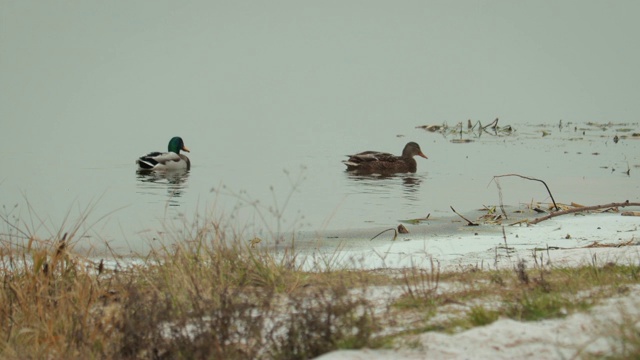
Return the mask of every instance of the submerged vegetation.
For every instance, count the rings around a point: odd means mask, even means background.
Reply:
[[[561,317],[586,310],[605,298],[627,293],[640,280],[640,269],[637,265],[599,264],[595,262],[578,268],[557,268],[537,264],[529,270],[522,261],[512,270],[486,270],[466,268],[453,272],[442,273],[436,260],[429,267],[371,271],[327,267],[313,271],[303,270],[304,261],[294,253],[268,251],[236,238],[226,238],[216,222],[196,226],[171,245],[157,246],[145,257],[98,259],[74,251],[77,230],[44,241],[31,236],[23,242],[10,232],[0,239],[0,275],[2,279],[0,294],[0,357],[6,358],[144,358],[309,359],[335,349],[398,347],[403,338],[426,331],[457,332],[474,327],[487,325],[501,318],[528,321]],[[640,335],[628,315],[624,322],[616,325],[619,335],[611,345],[613,357],[640,356]]]
[[[450,136],[454,137],[450,142],[457,143],[467,143],[471,142],[485,134],[498,137],[509,136],[513,134],[515,130],[511,125],[503,126],[498,126],[499,119],[497,118],[490,123],[484,126],[480,121],[472,122],[470,118],[465,126],[462,121],[453,126],[449,126],[447,123],[415,126],[415,127],[429,132],[442,134],[444,137]]]

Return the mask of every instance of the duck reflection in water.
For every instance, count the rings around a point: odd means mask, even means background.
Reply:
[[[189,175],[189,170],[183,170],[161,171],[145,170],[139,170],[135,173],[137,174],[138,188],[142,190],[141,193],[153,195],[158,195],[158,190],[166,189],[168,197],[169,206],[178,206],[181,204],[176,200],[183,195],[187,187],[187,182]]]
[[[418,191],[422,182],[423,182],[427,174],[402,174],[380,175],[362,175],[351,172],[346,172],[348,178],[356,182],[358,187],[358,193],[380,193],[395,189],[401,183],[397,180],[401,180],[402,190],[402,196],[407,199],[413,201],[418,201]]]

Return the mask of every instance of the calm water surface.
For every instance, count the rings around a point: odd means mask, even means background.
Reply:
[[[297,136],[294,142],[289,135],[276,129],[271,133],[262,133],[263,141],[250,143],[251,151],[229,151],[225,145],[234,146],[233,138],[228,144],[207,142],[206,137],[184,137],[194,166],[190,172],[140,174],[136,172],[133,154],[118,154],[122,158],[112,159],[113,153],[84,151],[65,162],[43,162],[26,177],[22,162],[15,162],[4,177],[1,188],[5,214],[19,218],[43,236],[64,226],[73,226],[84,213],[90,215],[83,228],[88,229],[86,241],[107,242],[117,249],[138,249],[165,231],[186,231],[194,222],[209,219],[221,220],[248,238],[255,236],[267,237],[270,232],[346,230],[397,226],[398,221],[431,215],[433,219],[451,216],[450,205],[462,212],[500,203],[497,188],[491,181],[494,175],[513,173],[540,178],[547,182],[557,202],[592,204],[639,199],[640,139],[631,137],[632,132],[640,132],[638,123],[632,125],[601,127],[578,124],[560,129],[554,124],[545,127],[513,124],[515,133],[501,136],[465,134],[470,143],[455,143],[456,135],[443,135],[409,127],[401,128],[385,142],[372,143],[371,148],[398,153],[408,139],[418,141],[430,159],[418,159],[418,173],[387,177],[357,176],[345,172],[341,161],[347,153],[364,150],[346,139],[337,142],[330,131],[308,133],[309,137]],[[517,206],[532,201],[550,202],[550,198],[541,184],[514,178],[500,180],[504,204]],[[161,149],[165,141],[158,141],[158,147],[139,151]],[[617,144],[613,140],[614,135],[624,136]],[[93,161],[95,166],[85,166],[86,161]],[[74,146],[64,150],[74,154]]]

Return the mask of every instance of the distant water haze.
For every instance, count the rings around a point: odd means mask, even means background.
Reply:
[[[139,244],[158,235],[167,224],[189,222],[203,213],[231,220],[249,236],[265,236],[265,226],[308,231],[393,226],[401,219],[450,214],[449,204],[463,211],[499,202],[492,175],[516,173],[547,179],[560,201],[599,202],[638,198],[639,141],[631,137],[640,122],[640,49],[637,45],[639,3],[634,1],[599,2],[411,1],[396,3],[383,1],[273,2],[164,2],[124,3],[0,1],[0,125],[4,155],[0,160],[0,205],[5,205],[5,217],[21,219],[42,236],[57,230],[66,219],[75,219],[95,202],[90,218],[97,221],[89,235],[126,247]],[[348,176],[341,161],[346,155],[370,149],[399,154],[408,141],[417,141],[429,159],[418,158],[418,172],[384,179]],[[183,177],[140,177],[135,171],[134,159],[150,151],[165,151],[172,136],[181,136],[191,150],[192,171]],[[451,137],[414,128],[426,124],[489,123],[496,118],[517,130],[515,136],[483,137],[469,144],[454,144]],[[503,180],[504,201],[513,206],[534,200],[547,201],[547,194],[538,185],[512,180]],[[586,122],[617,124],[604,130]],[[611,140],[614,135],[628,136],[616,144]],[[542,138],[540,125],[551,133]]]

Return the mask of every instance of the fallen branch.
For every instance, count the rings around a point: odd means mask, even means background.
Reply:
[[[554,207],[556,210],[560,210],[558,206],[556,204],[552,194],[551,193],[549,188],[546,183],[542,180],[525,176],[517,174],[507,174],[503,175],[498,175],[493,177],[494,181],[497,178],[510,176],[514,176],[522,178],[529,180],[541,182],[545,187],[553,203]],[[500,198],[501,196],[501,191],[500,193]]]
[[[463,219],[468,222],[467,226],[476,226],[480,225],[469,220],[460,214],[451,206],[450,207],[454,213],[461,217]]]
[[[623,207],[630,206],[640,206],[640,203],[632,202],[627,201],[620,203],[614,203],[599,205],[580,207],[559,211],[554,212],[550,214],[533,220],[529,222],[529,225],[533,225],[546,220],[550,219],[554,217],[573,213],[589,211],[602,209],[609,208]]]
[[[626,246],[630,246],[637,245],[636,240],[632,239],[625,242],[623,242],[616,244],[603,244],[597,241],[595,241],[591,244],[582,247],[585,248],[617,248]]]

